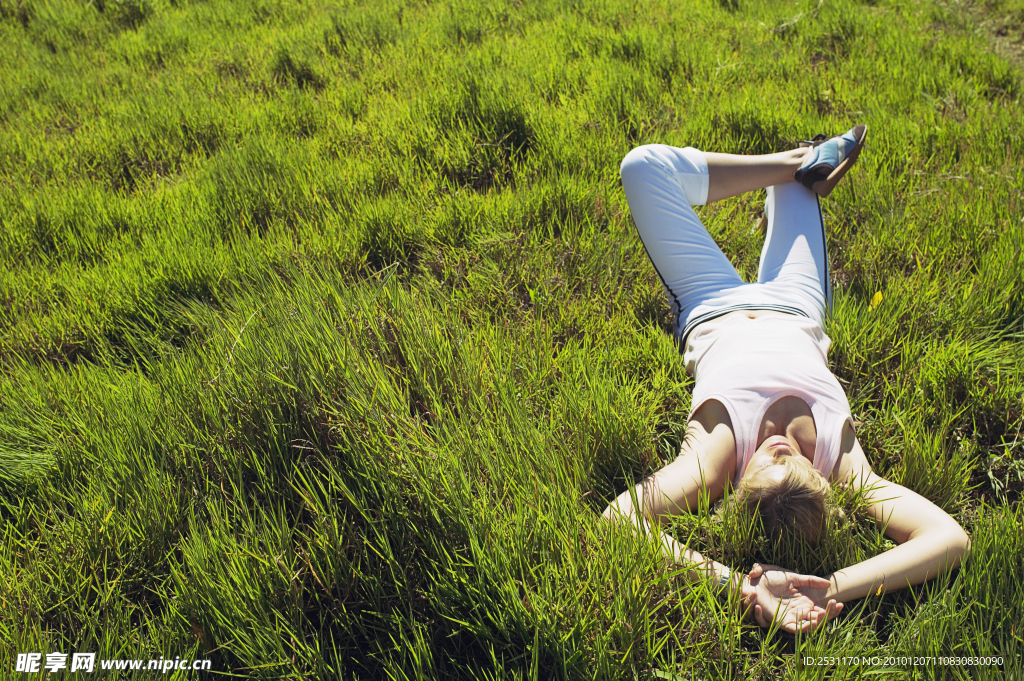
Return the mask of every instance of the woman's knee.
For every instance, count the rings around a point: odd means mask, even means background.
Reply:
[[[652,184],[670,183],[683,190],[687,202],[691,205],[701,205],[706,203],[709,179],[706,161],[702,152],[692,147],[681,148],[660,144],[650,144],[634,148],[624,158],[620,166],[620,174],[624,188],[629,192],[631,187],[636,188]]]
[[[623,159],[620,165],[620,176],[625,182],[628,177],[651,172],[652,169],[657,169],[664,164],[657,159],[657,149],[663,145],[650,144],[637,147],[631,150]]]

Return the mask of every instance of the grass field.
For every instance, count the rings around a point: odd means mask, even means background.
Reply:
[[[99,658],[207,657],[216,673],[241,678],[452,679],[973,678],[1024,678],[1024,76],[1023,0],[796,0],[402,2],[329,3],[318,0],[0,0],[0,514],[0,676],[9,677],[18,652],[96,652]],[[619,160],[635,145],[656,142],[738,153],[778,152],[819,131],[837,133],[863,121],[872,131],[857,166],[824,202],[836,298],[830,326],[832,369],[847,389],[860,438],[876,471],[921,493],[954,515],[973,536],[973,555],[962,570],[927,585],[848,604],[843,616],[801,640],[744,622],[703,588],[686,587],[652,544],[598,519],[608,500],[672,458],[684,431],[692,383],[672,342],[668,303],[636,235],[618,177]],[[728,512],[679,518],[675,536],[739,569],[765,559],[819,575],[892,546],[864,517],[855,499],[844,499],[849,521],[832,529],[821,550],[770,545]],[[698,209],[702,218],[748,281],[756,274],[762,192]],[[799,666],[800,657],[819,656],[1004,656],[1004,667]]]

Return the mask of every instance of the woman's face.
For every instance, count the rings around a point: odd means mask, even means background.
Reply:
[[[803,454],[795,439],[784,435],[775,435],[764,440],[754,453],[743,475],[743,479],[754,476],[766,476],[770,479],[780,481],[786,474],[784,463],[787,458],[791,460],[798,465],[803,465],[817,472],[811,463]]]

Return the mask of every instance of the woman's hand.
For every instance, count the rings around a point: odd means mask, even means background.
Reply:
[[[739,592],[739,599],[738,601],[740,609],[744,617],[751,613],[756,604],[758,595],[756,587],[751,583],[749,575],[736,573],[739,578],[738,582],[733,587],[734,593],[737,588]]]
[[[774,620],[783,631],[790,633],[808,632],[840,613],[844,604],[825,597],[831,581],[818,577],[789,572],[778,566],[755,564],[748,576],[750,585],[756,594],[754,609],[755,620],[760,626],[768,628]]]

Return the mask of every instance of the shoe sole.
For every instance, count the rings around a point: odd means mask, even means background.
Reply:
[[[856,160],[865,143],[867,131],[867,126],[862,124],[854,127],[854,131],[858,128],[863,128],[858,143],[842,162],[836,167],[828,177],[813,184],[810,189],[823,198],[827,197],[853,164]]]

